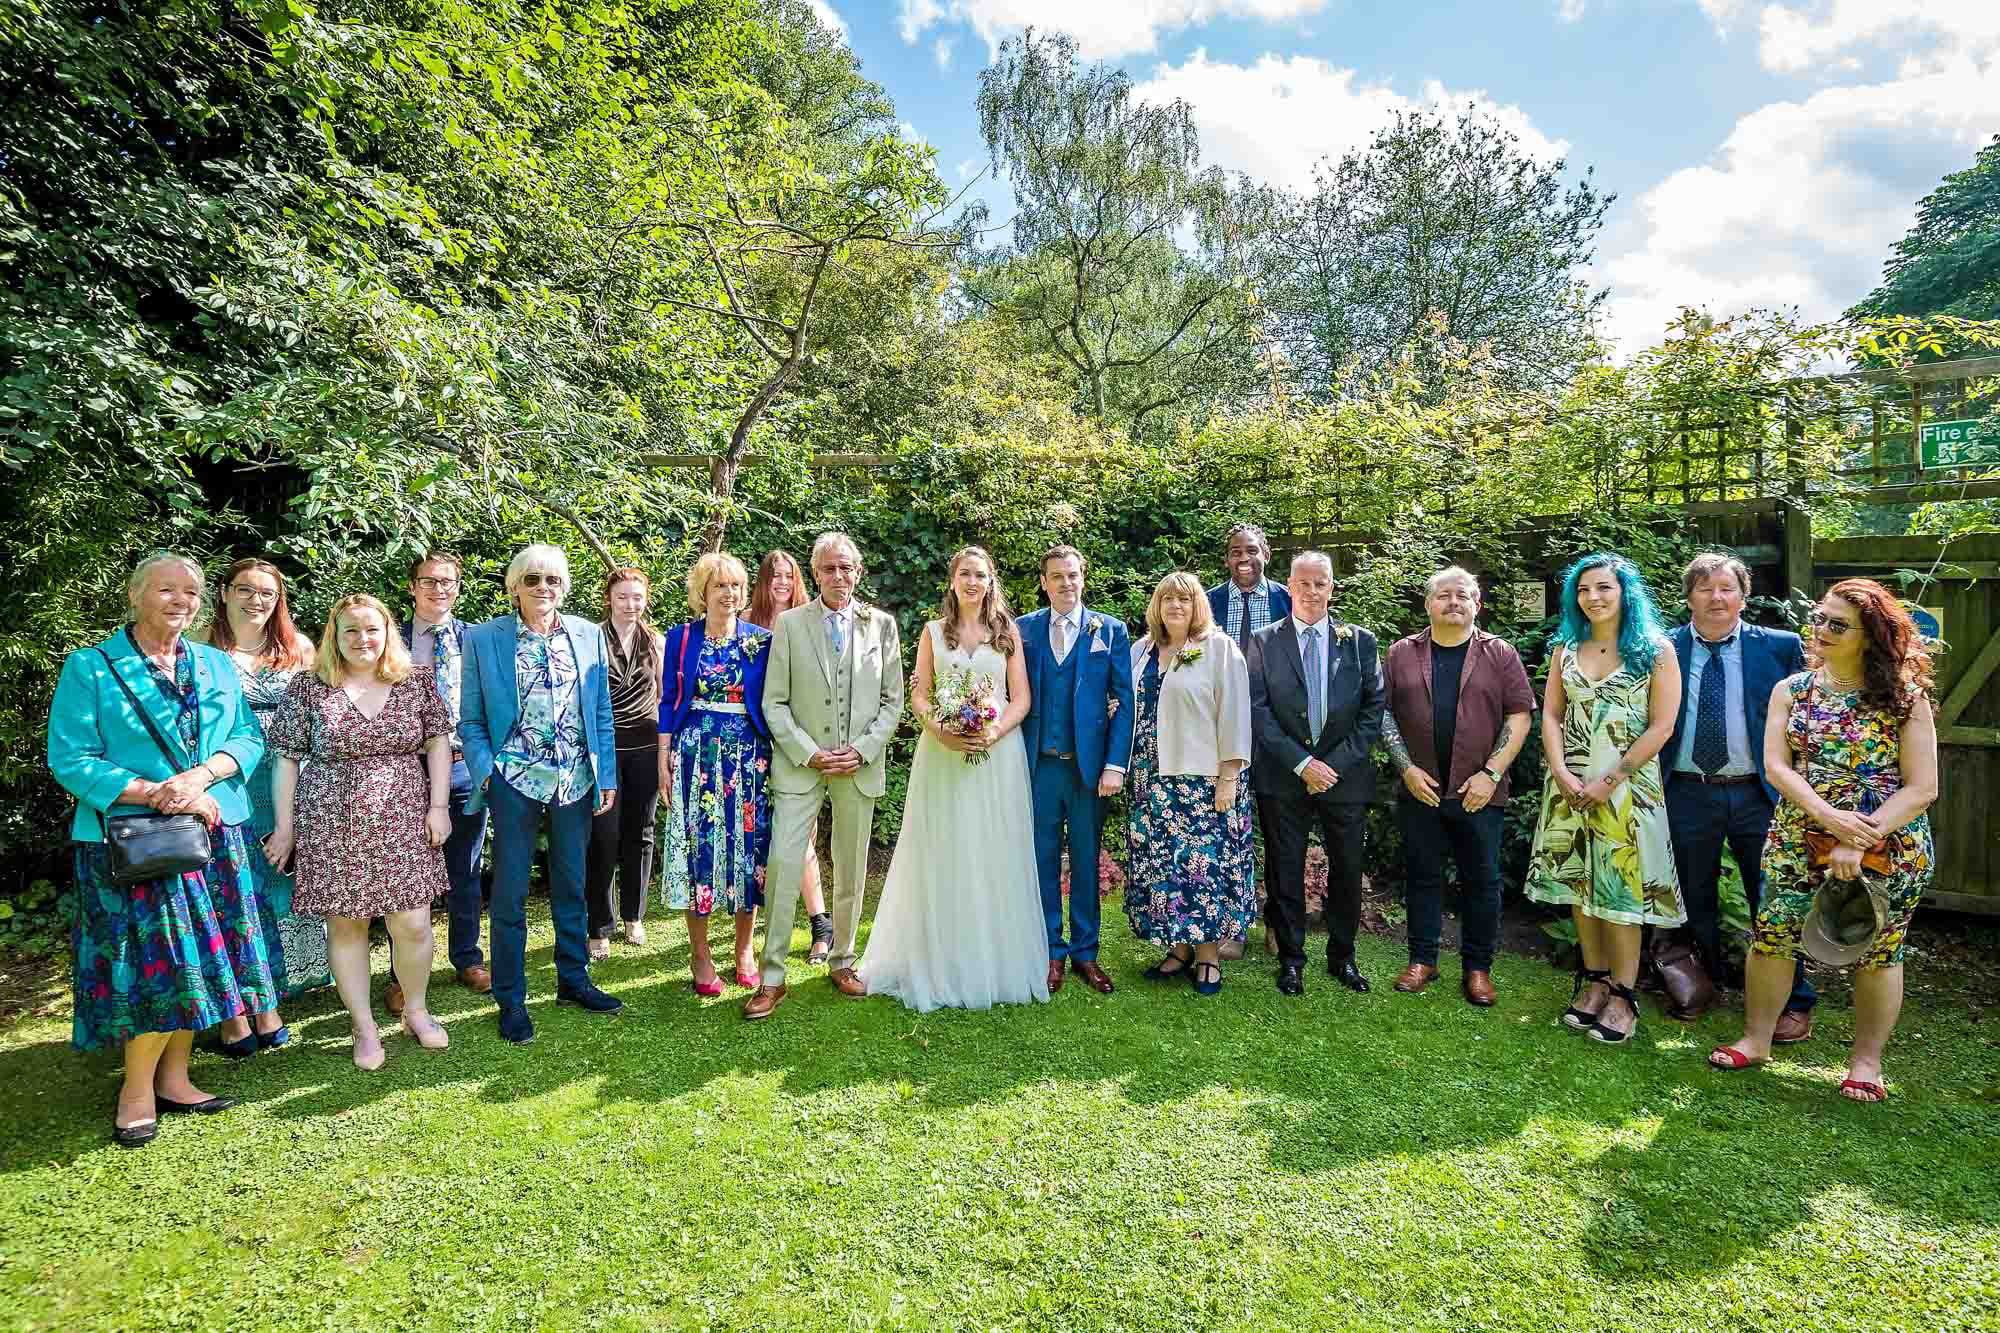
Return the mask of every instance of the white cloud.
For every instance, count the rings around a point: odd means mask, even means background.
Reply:
[[[1557,9],[1557,16],[1562,22],[1573,23],[1583,18],[1588,8],[1589,0],[1558,0]]]
[[[1606,257],[1600,271],[1611,290],[1607,331],[1627,354],[1655,342],[1680,305],[1698,306],[1720,317],[1754,306],[1797,307],[1808,321],[1834,317],[1874,287],[1891,246],[1913,223],[1916,202],[1948,172],[1965,167],[2000,122],[2000,54],[1981,61],[1960,57],[1885,82],[1823,89],[1800,101],[1773,102],[1741,118],[1709,163],[1678,170],[1638,198],[1642,237],[1628,252]]]
[[[903,120],[898,122],[898,130],[902,138],[914,144],[925,147],[931,146],[929,140],[917,130],[909,120]]]
[[[1213,61],[1200,49],[1179,66],[1161,65],[1134,90],[1137,98],[1158,103],[1181,97],[1190,103],[1201,134],[1205,161],[1292,189],[1310,189],[1315,162],[1361,145],[1396,112],[1434,104],[1449,108],[1473,102],[1521,138],[1523,150],[1541,161],[1566,154],[1567,144],[1543,135],[1518,107],[1495,104],[1483,91],[1451,90],[1432,80],[1414,98],[1397,92],[1389,83],[1368,83],[1355,72],[1312,57],[1264,55],[1252,66]]]
[[[848,26],[827,0],[808,0],[809,7],[817,19],[825,26],[843,38],[848,37]]]
[[[1727,37],[1738,21],[1755,9],[1760,61],[1767,70],[1783,73],[1851,69],[1857,61],[1855,49],[1924,47],[1931,53],[1924,64],[1932,69],[1958,58],[1979,58],[2000,51],[2000,4],[1992,0],[1810,0],[1754,6],[1750,0],[1697,0],[1718,31]]]
[[[953,39],[945,38],[939,38],[933,44],[933,54],[937,67],[941,72],[950,70],[952,56],[955,43]]]
[[[980,166],[978,159],[968,158],[959,162],[956,167],[957,178],[961,181],[968,180]]]
[[[1029,27],[1061,31],[1075,38],[1082,58],[1094,60],[1156,50],[1160,34],[1203,25],[1217,18],[1278,22],[1320,12],[1330,0],[900,0],[899,29],[906,43],[915,43],[929,27],[948,22],[969,24],[991,51],[1007,36]]]

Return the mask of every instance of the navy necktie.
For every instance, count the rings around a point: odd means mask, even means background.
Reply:
[[[1252,630],[1250,608],[1250,593],[1239,589],[1238,594],[1241,599],[1241,612],[1238,636],[1238,645],[1240,650],[1247,658]]]
[[[1725,715],[1726,683],[1721,644],[1703,642],[1709,653],[1697,698],[1696,729],[1692,752],[1694,763],[1703,773],[1713,776],[1728,763],[1727,727]]]

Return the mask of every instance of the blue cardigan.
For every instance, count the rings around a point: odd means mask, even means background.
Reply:
[[[182,637],[181,648],[191,654],[199,705],[202,754],[184,752],[172,705],[152,681],[143,656],[126,629],[122,629],[99,645],[67,654],[54,695],[48,726],[47,757],[54,778],[78,800],[70,836],[80,842],[103,842],[101,816],[149,812],[149,807],[119,803],[117,797],[134,778],[162,782],[218,753],[230,754],[240,772],[209,787],[225,825],[245,824],[253,812],[246,779],[262,763],[266,749],[262,730],[243,694],[238,672],[224,651]],[[111,674],[114,670],[128,685],[177,757],[170,763]],[[109,668],[99,648],[112,659]]]
[[[686,724],[693,706],[700,651],[705,635],[705,621],[693,620],[671,626],[663,636],[664,677],[662,686],[659,731],[665,735],[676,735]],[[764,641],[747,655],[743,703],[755,734],[770,742],[772,735],[763,711],[764,686],[770,657],[770,632],[738,618],[735,634],[737,638],[757,638]]]

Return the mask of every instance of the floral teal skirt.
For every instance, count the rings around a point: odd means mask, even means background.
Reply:
[[[76,843],[75,864],[78,904],[72,935],[74,968],[73,1046],[82,1051],[121,1045],[137,1035],[203,1030],[229,1018],[273,1009],[285,985],[284,960],[271,945],[277,936],[277,920],[258,888],[252,852],[240,826],[222,826],[212,833],[213,858],[201,872],[123,887],[111,881],[107,851],[103,843]]]
[[[1237,802],[1227,813],[1214,810],[1217,784],[1214,778],[1157,774],[1157,735],[1149,708],[1141,707],[1134,748],[1125,910],[1135,936],[1161,947],[1244,939],[1260,912],[1251,800],[1247,782],[1239,784]]]
[[[263,854],[262,840],[276,826],[269,781],[261,773],[251,783],[254,810],[246,841],[256,876],[276,923],[275,948],[283,957],[286,980],[283,998],[290,999],[308,990],[331,984],[327,921],[321,916],[293,911],[291,902],[295,878],[274,868]]]

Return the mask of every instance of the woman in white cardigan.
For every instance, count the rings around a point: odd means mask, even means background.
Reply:
[[[1161,581],[1148,603],[1146,635],[1133,647],[1133,676],[1137,701],[1131,777],[1130,855],[1125,908],[1135,934],[1167,950],[1167,956],[1145,974],[1151,979],[1190,978],[1198,995],[1214,995],[1222,988],[1218,950],[1223,941],[1243,939],[1258,913],[1250,797],[1243,777],[1251,755],[1251,717],[1246,663],[1234,642],[1217,626],[1201,584],[1189,574],[1175,572]]]

